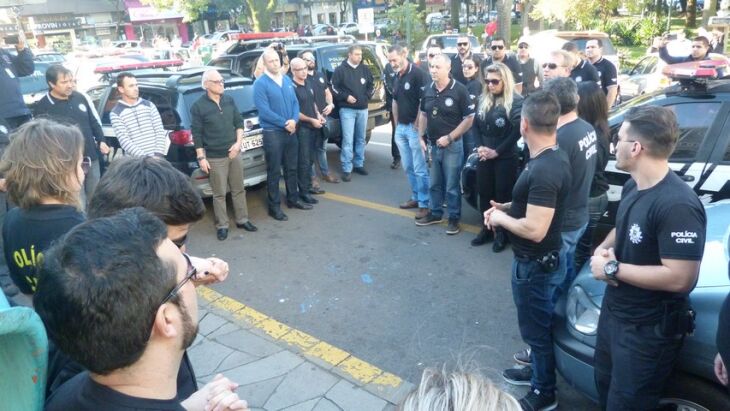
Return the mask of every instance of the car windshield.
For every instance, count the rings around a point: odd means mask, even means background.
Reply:
[[[595,38],[581,37],[572,38],[566,37],[560,37],[566,40],[572,42],[576,44],[579,50],[585,50],[585,46],[587,41]],[[603,45],[603,55],[613,55],[617,54],[611,42],[608,38],[601,38]]]
[[[457,41],[461,36],[441,36],[439,37],[435,37],[426,43],[431,45],[433,41],[444,44],[442,48],[446,49],[448,48],[453,49],[457,49]],[[479,45],[477,39],[473,36],[469,36],[470,43],[472,49],[477,48]]]

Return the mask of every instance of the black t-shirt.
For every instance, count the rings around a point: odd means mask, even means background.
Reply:
[[[617,77],[617,71],[615,66],[609,61],[602,57],[599,60],[592,64],[597,71],[599,78],[599,84],[602,88],[605,94],[608,94],[608,86],[615,86],[618,84]]]
[[[608,191],[609,187],[608,180],[605,172],[606,164],[607,166],[610,150],[608,136],[604,135],[596,128],[597,140],[596,167],[590,190],[590,197],[597,197]]]
[[[624,186],[616,217],[615,248],[616,257],[619,262],[636,265],[661,265],[661,258],[683,260],[700,261],[703,255],[706,231],[706,218],[705,211],[696,194],[674,172],[669,171],[666,177],[654,186],[644,190],[638,190],[634,179],[629,179]],[[628,322],[642,324],[658,323],[663,313],[662,301],[687,298],[688,293],[676,293],[644,289],[622,282],[616,287],[608,287],[603,302],[604,307],[608,307],[612,314]],[[619,264],[619,279],[621,268]]]
[[[121,393],[92,380],[87,371],[77,375],[62,386],[47,400],[44,409],[48,411],[65,411],[69,410],[80,411],[95,411],[99,410],[110,411],[154,410],[171,411],[185,411],[177,397],[169,400],[157,400],[134,397]]]
[[[446,87],[441,91],[437,90],[434,82],[427,86],[422,99],[420,108],[425,114],[427,118],[427,132],[429,139],[432,143],[456,129],[463,119],[468,117],[474,115],[475,103],[470,99],[465,86],[451,79]]]
[[[477,102],[477,110],[473,124],[473,128],[477,146],[485,146],[496,150],[498,154],[497,160],[504,159],[511,159],[517,154],[517,146],[516,144],[520,137],[520,127],[521,111],[523,99],[519,94],[514,94],[512,104],[508,113],[505,107],[501,104],[494,106],[488,111],[484,112],[479,109],[479,102]]]
[[[476,104],[482,93],[482,86],[481,82],[477,76],[467,81],[466,85],[467,91],[470,97],[475,104]]]
[[[463,85],[466,85],[467,81],[463,73],[463,62],[458,53],[451,58],[451,77]],[[467,57],[471,56],[471,52],[470,52]]]
[[[4,248],[3,250],[12,280],[23,293],[30,294],[35,292],[37,280],[35,271],[42,255],[54,241],[63,236],[72,228],[85,220],[84,214],[72,206],[66,205],[39,205],[26,210],[19,208],[13,208],[6,214],[2,230]]]
[[[565,232],[577,230],[588,222],[588,211],[587,206],[591,185],[596,167],[596,144],[597,136],[593,126],[578,117],[577,119],[560,127],[557,131],[557,139],[561,149],[567,153],[570,163],[570,168],[572,172],[572,185],[563,222],[563,231]]]
[[[308,78],[302,86],[300,84],[293,80],[292,81],[295,87],[295,92],[300,108],[300,113],[312,118],[317,118],[317,112],[315,109],[315,92]],[[301,121],[297,122],[298,127],[304,127],[310,129],[314,128],[309,122]],[[318,106],[317,108],[321,110]]]
[[[397,122],[401,124],[410,124],[415,122],[418,116],[419,105],[425,90],[431,83],[429,76],[426,72],[410,62],[404,74],[396,73],[393,83],[393,97],[398,106],[398,117]]]
[[[571,178],[570,167],[566,153],[562,149],[552,148],[540,153],[527,164],[517,180],[512,193],[513,199],[508,215],[516,219],[525,218],[528,204],[555,209],[554,215],[547,233],[543,240],[538,243],[519,237],[509,231],[508,233],[515,255],[533,258],[538,258],[550,252],[560,250],[562,243],[561,234],[562,220],[571,184]]]
[[[585,81],[593,81],[600,84],[598,72],[595,67],[586,60],[582,60],[575,68],[573,68],[569,76],[578,83]]]
[[[326,80],[323,75],[319,72],[315,70],[311,75],[310,73],[307,79],[311,85],[314,90],[315,102],[317,107],[320,111],[324,109],[327,105],[326,96],[326,92],[328,85]]]
[[[501,63],[505,64],[511,71],[516,85],[523,83],[523,75],[521,66],[517,58],[510,54],[506,54],[503,60]],[[481,69],[482,75],[484,75],[486,67],[494,63],[493,59],[491,56],[482,61],[481,65]]]

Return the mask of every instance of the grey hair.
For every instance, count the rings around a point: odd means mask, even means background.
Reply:
[[[205,83],[208,81],[213,73],[218,73],[217,69],[208,69],[204,71],[204,72],[201,79],[201,85],[204,90],[207,90]]]
[[[295,63],[300,63],[305,67],[307,67],[307,63],[301,58],[298,57],[293,59],[289,62],[291,68],[294,68]]]
[[[447,64],[447,67],[451,67],[451,59],[445,54],[439,54],[435,56],[434,56],[432,61],[439,60]]]

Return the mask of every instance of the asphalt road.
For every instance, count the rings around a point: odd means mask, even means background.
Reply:
[[[511,293],[509,269],[512,255],[510,248],[496,255],[489,246],[473,247],[469,244],[480,224],[479,214],[464,202],[462,214],[462,232],[455,236],[445,235],[445,226],[416,227],[411,212],[400,211],[396,206],[408,198],[409,188],[403,170],[390,170],[390,126],[384,126],[375,130],[366,151],[366,167],[371,173],[365,177],[354,174],[351,183],[322,184],[327,193],[311,211],[283,209],[289,216],[289,222],[278,222],[267,216],[264,186],[250,189],[247,197],[251,219],[260,229],[252,234],[232,227],[227,241],[216,241],[211,203],[206,201],[208,211],[204,220],[193,228],[188,246],[190,254],[202,256],[215,255],[228,261],[231,267],[230,277],[225,283],[214,286],[216,290],[280,321],[330,343],[376,366],[417,384],[424,367],[459,363],[478,368],[499,385],[519,398],[527,391],[527,387],[515,387],[503,382],[500,371],[513,366],[512,353],[524,346],[519,335]],[[594,404],[560,380],[558,388],[561,410],[597,410]],[[328,151],[331,169],[339,169],[339,150],[333,144]]]

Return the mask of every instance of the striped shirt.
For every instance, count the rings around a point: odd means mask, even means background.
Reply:
[[[154,104],[147,100],[140,98],[132,105],[127,104],[123,100],[119,100],[110,113],[110,119],[117,138],[122,148],[127,155],[136,156],[149,156],[157,154],[166,155],[169,147],[170,142],[164,129],[159,112]]]

